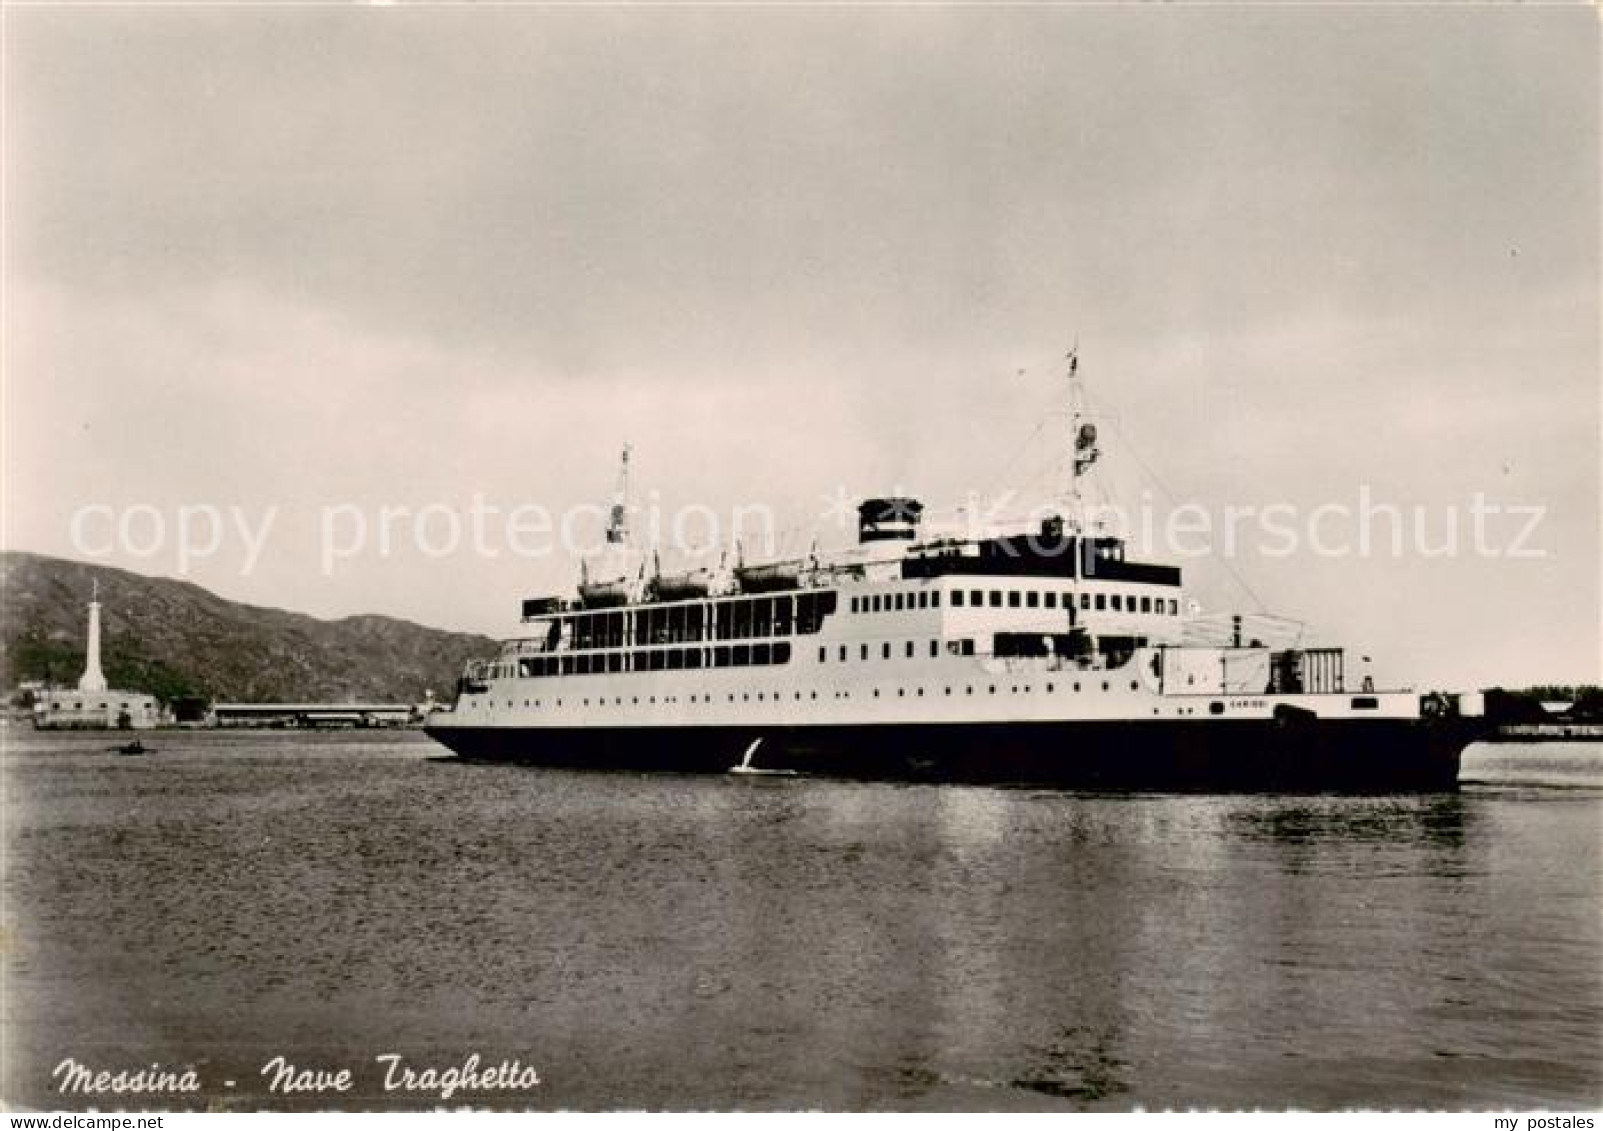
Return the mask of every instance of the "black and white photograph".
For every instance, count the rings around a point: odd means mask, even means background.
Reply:
[[[1603,169],[1599,10],[1589,3],[135,3],[4,0],[0,276],[0,1103],[10,1112],[1460,1112],[1485,1131],[1595,1128],[1603,1100]]]

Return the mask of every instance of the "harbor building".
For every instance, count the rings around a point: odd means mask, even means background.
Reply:
[[[161,708],[156,698],[145,693],[110,688],[101,666],[101,610],[97,586],[89,604],[85,667],[75,689],[48,689],[37,694],[34,707],[34,724],[37,729],[149,729],[161,722]]]

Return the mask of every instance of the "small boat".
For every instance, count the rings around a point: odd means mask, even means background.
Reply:
[[[608,581],[583,583],[578,587],[582,605],[587,609],[613,608],[628,604],[630,597],[630,588],[626,579],[621,578]]]
[[[803,563],[798,560],[752,565],[738,565],[734,572],[742,591],[748,593],[763,593],[799,589]]]
[[[137,738],[129,742],[111,748],[115,753],[126,756],[143,755],[156,752],[151,748],[147,747]]]
[[[651,593],[659,601],[673,601],[704,598],[709,594],[713,581],[712,571],[705,569],[699,569],[672,574],[658,573],[651,583]]]

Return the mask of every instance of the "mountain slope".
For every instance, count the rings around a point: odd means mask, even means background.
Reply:
[[[102,604],[102,662],[111,686],[152,693],[167,699],[190,694],[223,701],[419,701],[429,689],[448,696],[466,658],[488,654],[496,645],[487,637],[443,631],[384,616],[366,615],[328,621],[301,614],[231,602],[189,582],[149,577],[128,571],[21,552],[0,553],[0,681],[9,688],[24,680],[45,679],[72,685],[83,670],[86,606],[96,580]]]

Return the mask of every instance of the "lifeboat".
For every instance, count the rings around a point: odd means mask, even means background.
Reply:
[[[734,572],[742,590],[748,593],[759,593],[799,588],[802,563],[798,561],[790,561],[751,565],[738,565]]]
[[[658,574],[653,580],[651,586],[653,593],[658,600],[669,601],[702,598],[709,594],[712,582],[712,575],[706,568],[671,574]]]
[[[629,600],[629,587],[626,580],[621,578],[611,581],[589,582],[581,583],[578,588],[581,602],[586,609],[610,608],[626,604]]]

